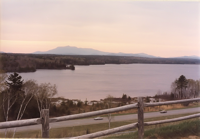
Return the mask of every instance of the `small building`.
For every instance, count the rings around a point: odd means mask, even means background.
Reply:
[[[55,102],[50,102],[53,104],[57,106],[60,106],[62,102],[62,100],[59,100]]]
[[[77,105],[80,100],[76,99],[72,99],[73,104]]]

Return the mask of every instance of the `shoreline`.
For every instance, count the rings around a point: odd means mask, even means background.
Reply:
[[[95,55],[59,55],[37,54],[26,54],[4,53],[0,53],[0,69],[6,72],[21,72],[19,73],[28,72],[34,72],[39,69],[67,69],[66,65],[75,65],[75,66],[79,65],[83,66],[96,65],[117,64],[115,65],[124,64],[190,64],[199,65],[200,63],[200,59],[180,58],[153,58],[143,57],[127,56],[123,56]]]

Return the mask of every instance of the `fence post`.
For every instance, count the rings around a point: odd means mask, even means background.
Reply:
[[[138,97],[138,137],[139,139],[143,139],[144,133],[144,107],[143,98],[142,97]]]
[[[42,126],[42,138],[49,138],[49,109],[42,109],[40,113],[41,122]]]

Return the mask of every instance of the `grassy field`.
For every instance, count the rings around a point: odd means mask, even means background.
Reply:
[[[192,137],[195,139],[199,139],[200,137],[200,122],[199,118],[196,118],[196,119],[184,121],[176,123],[165,124],[163,125],[152,126],[148,128],[145,128],[144,137],[146,139],[180,139]],[[138,133],[137,131],[135,132],[122,134],[120,135],[113,135],[106,137],[101,138],[103,139],[131,139],[138,138]]]
[[[98,131],[107,130],[108,128],[108,123],[103,123],[101,124],[85,125],[81,126],[67,127],[62,128],[58,128],[50,129],[50,137],[53,138],[70,137],[82,135],[89,133],[93,133]],[[40,138],[41,136],[41,131],[39,130],[34,130],[36,131],[32,131],[18,132],[16,133],[15,138]],[[169,119],[184,116],[189,115],[191,114],[183,114],[179,115],[171,116],[166,116],[151,118],[145,119],[145,121],[154,121],[166,119]],[[138,121],[136,120],[132,120],[130,121],[116,122],[112,122],[111,124],[111,128],[118,127],[124,125],[134,123]],[[12,131],[9,131],[7,137],[12,137]],[[150,127],[145,127],[145,129],[149,129],[154,128],[156,127],[155,126],[149,126]],[[0,135],[1,139],[3,137],[5,137],[3,133],[1,133]],[[180,122],[174,122],[176,123],[172,123],[173,125],[178,123]],[[166,124],[165,124],[161,126],[168,125]],[[137,129],[133,130],[136,131],[137,131]],[[157,127],[161,127],[160,126],[156,126]],[[133,131],[132,129],[131,131]]]

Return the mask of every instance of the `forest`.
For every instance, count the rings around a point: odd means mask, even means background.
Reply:
[[[105,56],[89,55],[61,55],[39,54],[25,54],[5,53],[1,53],[0,56],[0,69],[6,72],[34,72],[38,69],[68,69],[75,70],[75,66],[73,65],[94,65],[115,64],[135,64],[139,63],[146,64],[200,64],[200,60],[198,59],[192,59],[170,58],[146,58],[142,57],[126,56],[109,56],[103,55]]]

